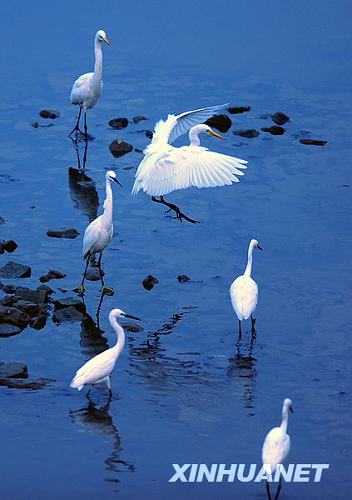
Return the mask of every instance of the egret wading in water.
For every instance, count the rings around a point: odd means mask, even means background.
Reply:
[[[70,138],[76,131],[76,138],[79,131],[85,138],[88,141],[87,122],[86,116],[87,110],[95,106],[102,91],[103,86],[102,77],[102,64],[103,60],[102,49],[102,41],[109,45],[111,45],[103,29],[96,32],[94,44],[95,60],[94,72],[87,73],[80,76],[74,83],[71,91],[70,98],[71,103],[80,107],[78,118],[75,126],[69,135]],[[79,128],[82,110],[84,114],[84,134]]]
[[[182,213],[176,205],[166,202],[163,196],[174,191],[193,186],[199,188],[214,187],[228,185],[239,182],[238,176],[244,175],[240,169],[246,169],[246,161],[223,154],[213,152],[204,147],[200,146],[200,133],[207,133],[218,138],[225,139],[220,135],[213,131],[209,126],[201,123],[213,116],[216,111],[222,109],[227,105],[222,105],[185,112],[179,115],[168,115],[166,121],[160,120],[155,127],[152,142],[144,151],[144,157],[137,170],[133,187],[132,194],[136,194],[141,190],[152,197],[153,201],[163,204],[176,213],[176,217],[181,221],[186,220],[193,223],[199,222]],[[189,130],[190,145],[181,147],[174,147],[170,144]]]
[[[113,224],[112,220],[113,212],[113,198],[111,184],[111,180],[122,186],[116,177],[116,173],[113,171],[109,171],[105,174],[106,188],[106,198],[104,202],[104,209],[103,214],[98,217],[89,224],[86,229],[84,234],[82,251],[84,259],[86,263],[81,285],[74,290],[81,295],[83,295],[85,291],[84,284],[89,263],[91,259],[94,259],[95,254],[99,253],[98,265],[102,287],[102,293],[106,293],[113,294],[113,290],[105,287],[101,265],[102,253],[112,239],[113,235]]]
[[[91,359],[79,369],[70,384],[70,388],[77,388],[80,392],[85,385],[105,384],[109,391],[111,397],[112,394],[111,387],[110,376],[115,366],[117,360],[124,347],[125,341],[125,334],[123,329],[118,322],[118,318],[122,317],[129,318],[136,320],[141,320],[138,318],[130,315],[121,310],[116,308],[109,313],[109,321],[117,336],[117,342],[113,347],[106,350]]]
[[[262,460],[264,469],[267,474],[272,476],[279,465],[283,463],[287,456],[290,450],[290,437],[287,433],[288,421],[288,411],[293,412],[291,399],[285,399],[283,403],[282,412],[282,421],[280,427],[275,427],[267,434],[262,447]],[[279,484],[274,500],[278,500],[281,488],[281,475],[280,473]],[[268,499],[271,500],[271,496],[269,483],[267,480],[266,485]]]
[[[244,274],[236,278],[230,286],[230,295],[233,308],[239,320],[239,336],[241,339],[242,331],[241,324],[242,320],[247,320],[250,316],[251,320],[252,330],[252,335],[255,334],[255,321],[253,314],[256,308],[258,299],[258,287],[255,281],[251,277],[253,253],[254,248],[262,249],[257,240],[253,239],[249,243],[247,263]]]

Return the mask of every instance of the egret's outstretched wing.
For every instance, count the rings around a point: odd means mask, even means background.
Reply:
[[[85,259],[90,251],[99,239],[101,231],[101,215],[99,217],[92,221],[87,227],[84,234],[82,252]]]
[[[187,188],[193,186],[199,188],[212,187],[228,185],[239,181],[238,176],[244,175],[240,169],[246,169],[246,161],[226,155],[212,152],[205,148],[196,146],[188,146],[177,148],[169,146],[167,151],[155,158],[151,155],[136,175],[136,180],[132,192],[135,193],[141,189],[151,196],[161,196],[176,190]]]
[[[162,142],[171,144],[179,137],[189,131],[192,127],[205,121],[212,116],[218,111],[228,106],[228,103],[225,104],[188,111],[178,115],[168,115],[167,121],[161,120],[156,124],[154,131],[152,143]]]

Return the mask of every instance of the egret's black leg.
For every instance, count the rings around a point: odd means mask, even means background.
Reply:
[[[70,133],[68,137],[71,137],[74,132],[80,131],[79,126],[82,110],[81,106],[80,108],[78,118],[75,126],[71,132]]]
[[[86,260],[85,270],[84,271],[81,284],[80,285],[78,288],[73,289],[73,291],[78,293],[79,295],[83,296],[85,291],[84,283],[86,278],[86,275],[89,264],[89,255],[88,253]]]
[[[84,115],[84,130],[86,142],[88,139],[87,124],[87,114],[85,110]]]
[[[162,204],[168,207],[168,210],[164,213],[167,213],[171,211],[175,211],[176,216],[175,218],[181,221],[184,220],[188,221],[188,222],[196,224],[201,222],[191,218],[183,213],[175,204],[170,203],[165,200],[163,196],[160,196],[159,200],[157,197],[153,196],[152,197],[152,201]]]
[[[268,500],[272,500],[271,496],[270,489],[269,481],[266,481],[266,489]]]
[[[255,326],[256,320],[251,313],[251,330],[252,336],[255,336],[256,335],[256,331]]]
[[[274,500],[278,500],[282,485],[282,479],[280,474],[279,483],[276,494],[274,498]]]
[[[85,144],[83,159],[83,171],[85,170],[85,166],[87,161],[88,142],[86,139]]]
[[[242,336],[242,323],[240,319],[239,322],[239,335],[238,339],[241,340]]]
[[[103,275],[103,272],[101,267],[102,253],[102,251],[99,256],[98,262],[98,266],[100,275],[101,282],[102,284],[102,288],[106,287],[105,286]]]

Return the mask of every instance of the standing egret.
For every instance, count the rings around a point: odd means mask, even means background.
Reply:
[[[107,45],[111,45],[103,29],[96,32],[94,44],[95,60],[94,72],[87,73],[80,76],[74,83],[71,91],[70,98],[71,103],[80,107],[78,119],[74,128],[69,135],[70,138],[73,133],[78,131],[82,133],[79,127],[82,109],[84,113],[84,133],[86,140],[88,139],[86,113],[87,111],[95,106],[102,91],[103,86],[102,77],[102,64],[103,58],[101,45],[104,41]]]
[[[250,242],[248,250],[248,256],[246,268],[243,275],[236,278],[230,286],[230,295],[233,308],[239,320],[239,337],[241,338],[242,331],[241,326],[242,319],[246,320],[251,316],[252,332],[253,335],[255,332],[255,321],[253,314],[256,308],[258,299],[258,287],[255,281],[251,278],[252,264],[252,256],[254,248],[262,249],[259,245],[258,241],[253,238]]]
[[[280,427],[275,427],[267,434],[262,447],[262,461],[266,474],[273,475],[279,464],[283,464],[290,450],[290,438],[287,433],[288,419],[288,410],[293,412],[291,399],[286,398],[283,403],[282,412],[282,421]],[[281,487],[281,475],[280,473],[279,485],[274,500],[278,500]],[[266,485],[267,489],[268,499],[271,500],[269,482],[267,481]]]
[[[103,383],[107,386],[111,397],[112,392],[111,387],[110,376],[115,366],[117,360],[124,347],[125,341],[125,334],[123,329],[117,320],[120,317],[130,318],[136,320],[141,320],[138,318],[130,315],[121,310],[116,308],[109,313],[109,321],[111,326],[117,335],[117,342],[113,347],[108,349],[97,355],[84,364],[77,372],[70,384],[70,388],[76,388],[80,391],[83,389],[84,385],[91,385]]]
[[[98,265],[102,287],[102,293],[107,293],[112,294],[113,290],[105,287],[101,265],[102,253],[112,239],[113,235],[113,224],[112,220],[113,212],[113,198],[111,184],[111,180],[122,186],[116,177],[116,173],[113,171],[109,171],[105,174],[106,186],[106,198],[104,202],[104,209],[103,214],[98,217],[89,224],[85,230],[82,249],[83,257],[86,262],[85,268],[81,284],[75,291],[82,295],[83,295],[85,290],[84,283],[90,259],[95,257],[95,254],[99,253]]]
[[[144,151],[144,157],[137,170],[133,187],[132,194],[136,194],[141,190],[151,196],[153,201],[163,204],[175,212],[178,219],[195,223],[198,222],[184,215],[177,206],[165,201],[164,195],[175,191],[193,186],[198,188],[213,187],[228,185],[240,181],[237,177],[244,174],[239,169],[246,169],[246,161],[226,155],[210,151],[206,148],[200,146],[199,135],[204,132],[219,138],[224,139],[221,135],[213,131],[209,126],[201,123],[227,105],[221,105],[185,112],[179,115],[168,115],[166,121],[160,120],[155,127],[152,141]],[[176,148],[171,145],[176,139],[189,130],[190,145]]]

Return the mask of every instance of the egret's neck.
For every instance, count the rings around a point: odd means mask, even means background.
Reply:
[[[94,78],[100,83],[102,79],[102,62],[103,58],[102,51],[101,43],[97,38],[95,41],[95,59],[94,74]]]
[[[282,417],[281,428],[286,434],[288,423],[288,408],[285,406],[284,405],[282,412]]]
[[[123,349],[125,344],[125,334],[123,329],[119,324],[115,318],[114,317],[113,323],[112,325],[114,330],[117,335],[117,341],[115,345],[112,349],[114,349],[117,358]]]
[[[249,276],[251,276],[253,255],[253,249],[254,249],[253,245],[250,245],[248,251],[247,263],[244,275]]]
[[[190,145],[193,146],[198,146],[200,145],[200,141],[199,137],[200,131],[197,130],[196,127],[194,127],[190,129],[189,134]]]
[[[112,220],[113,202],[112,188],[111,187],[110,181],[107,177],[106,180],[106,198],[104,202],[104,211],[103,215],[104,219],[108,220]]]

